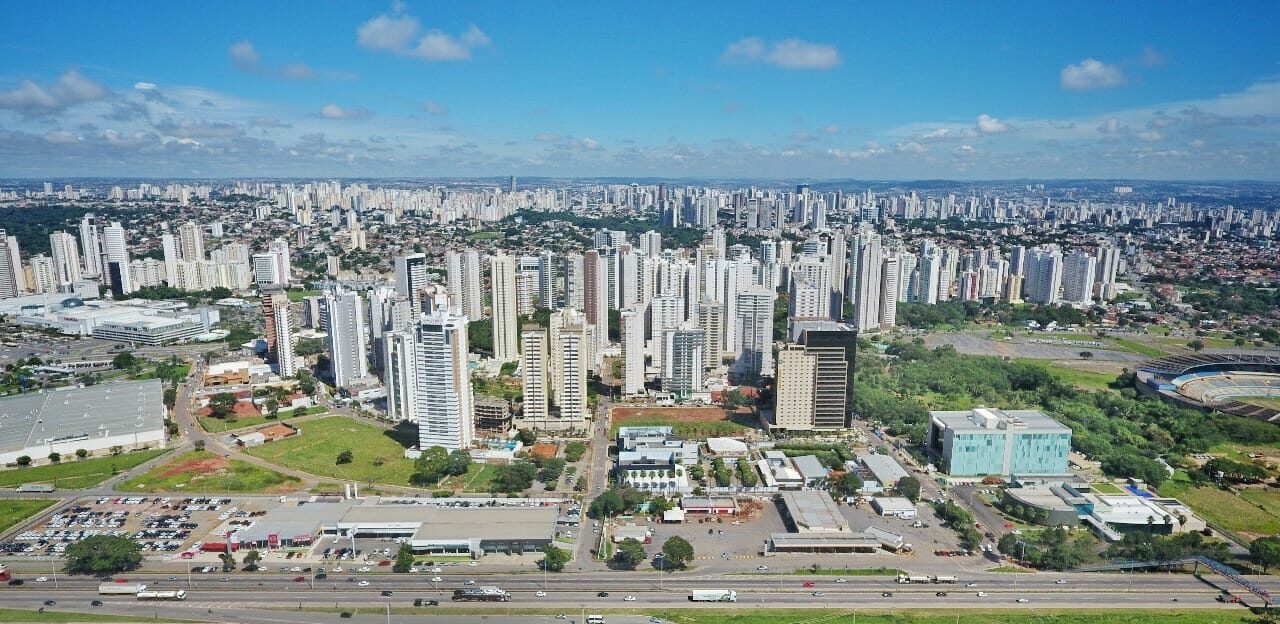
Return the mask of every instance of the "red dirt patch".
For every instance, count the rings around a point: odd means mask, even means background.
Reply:
[[[215,472],[229,467],[229,460],[222,457],[206,457],[208,458],[193,459],[172,464],[163,472],[159,475],[162,479],[186,473],[201,474],[206,474]]]
[[[710,422],[726,420],[726,411],[718,407],[645,407],[641,408],[623,407],[617,407],[612,410],[611,418],[613,422],[621,424],[628,420],[655,417],[669,418],[674,421],[689,422]]]
[[[558,445],[550,443],[541,443],[532,445],[529,449],[529,453],[531,457],[548,459],[553,458],[557,455],[558,449]]]

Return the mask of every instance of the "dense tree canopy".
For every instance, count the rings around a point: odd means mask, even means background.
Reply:
[[[94,535],[75,542],[66,548],[66,569],[68,573],[76,574],[107,575],[135,569],[141,564],[142,558],[138,544],[126,537],[107,535]]]

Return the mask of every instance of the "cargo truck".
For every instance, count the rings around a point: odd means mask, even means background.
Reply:
[[[737,598],[736,591],[728,589],[693,589],[690,596],[690,601],[721,602],[736,602]]]
[[[147,588],[147,585],[139,583],[122,583],[106,582],[99,585],[98,594],[109,595],[136,595]]]
[[[137,593],[138,600],[176,600],[178,601],[185,600],[187,596],[185,590],[144,590]]]

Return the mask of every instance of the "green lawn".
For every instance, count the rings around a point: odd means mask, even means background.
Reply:
[[[98,484],[114,475],[137,466],[166,452],[162,449],[126,453],[116,456],[97,457],[77,460],[72,456],[59,464],[47,465],[22,469],[13,469],[0,471],[0,487],[13,487],[27,483],[53,483],[57,488],[76,489],[91,487]]]
[[[856,611],[856,621],[862,624],[1249,624],[1260,621],[1246,609],[1192,609],[1177,611],[1150,609],[1039,609],[1029,610],[959,609],[906,609],[890,611],[871,609]],[[678,624],[795,624],[851,622],[853,610],[817,609],[704,609],[631,609],[607,607],[592,607],[589,612],[610,615],[654,616]],[[555,608],[478,606],[463,608],[443,606],[431,608],[430,613],[436,615],[496,615],[517,616],[550,615],[565,611]],[[386,615],[386,607],[377,605],[360,608],[305,607],[304,612],[327,613],[350,612],[355,615]],[[423,615],[423,608],[391,607],[392,615]]]
[[[290,491],[300,483],[298,478],[263,468],[242,460],[227,460],[207,451],[194,451],[183,454],[145,474],[130,480],[121,485],[120,490],[136,492],[234,492],[267,493]]]
[[[467,236],[467,239],[472,241],[483,240],[497,240],[503,238],[503,234],[501,232],[483,231],[471,234]]]
[[[1112,483],[1104,482],[1090,483],[1092,489],[1099,494],[1114,495],[1123,495],[1125,492],[1118,486]]]
[[[276,419],[269,419],[266,414],[244,418],[229,420],[220,419],[207,416],[198,417],[199,423],[206,431],[218,433],[248,427],[286,421],[297,416],[323,413],[328,409],[322,406],[314,406],[300,410],[295,416],[294,410],[281,410]]]
[[[1280,518],[1280,492],[1272,489],[1250,488],[1240,492],[1240,497],[1259,507],[1274,516]]]
[[[1169,353],[1165,350],[1158,348],[1146,343],[1128,339],[1112,337],[1109,339],[1116,345],[1137,353],[1154,358],[1163,357]]]
[[[484,464],[473,464],[469,469],[468,474],[463,476],[466,480],[461,489],[466,492],[490,492],[490,484],[497,472],[497,467],[492,465]]]
[[[392,437],[395,432],[340,416],[333,416],[300,423],[301,435],[248,449],[247,453],[280,465],[317,475],[351,481],[407,485],[415,464],[404,456],[404,450],[413,442],[408,440],[403,444]],[[345,464],[336,464],[337,457],[344,449],[353,452],[353,462]]]
[[[136,616],[126,616],[103,614],[64,612],[46,610],[42,613],[32,610],[5,608],[0,608],[0,622],[133,622],[144,621]],[[181,622],[193,620],[176,620],[165,618],[165,622]]]
[[[1280,533],[1280,516],[1261,509],[1242,497],[1220,489],[1206,486],[1194,487],[1188,482],[1169,480],[1159,488],[1159,493],[1163,496],[1178,498],[1207,520],[1220,526],[1231,532],[1255,535],[1267,535]],[[1275,496],[1269,496],[1266,505],[1275,510],[1276,500]]]
[[[286,293],[290,302],[300,302],[306,297],[319,295],[321,291],[315,290],[291,290]]]
[[[1024,358],[1017,358],[1018,362],[1036,366],[1043,368],[1063,383],[1087,390],[1108,390],[1111,382],[1115,380],[1116,376],[1111,374],[1080,370],[1043,360]]]
[[[0,534],[58,502],[56,499],[0,499]]]
[[[1273,409],[1280,410],[1280,398],[1256,397],[1247,397],[1238,399],[1243,402]]]

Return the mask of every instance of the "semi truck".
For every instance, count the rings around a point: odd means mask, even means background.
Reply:
[[[737,598],[736,591],[729,589],[693,589],[689,598],[691,601],[700,602],[736,602]]]
[[[931,582],[931,577],[924,575],[914,575],[900,574],[897,578],[897,583],[902,584],[926,584]]]
[[[185,590],[144,590],[137,593],[138,600],[176,600],[178,601],[185,600],[187,596]]]
[[[98,590],[98,594],[109,595],[136,595],[140,592],[145,591],[148,585],[139,583],[124,583],[107,582],[100,584]]]

